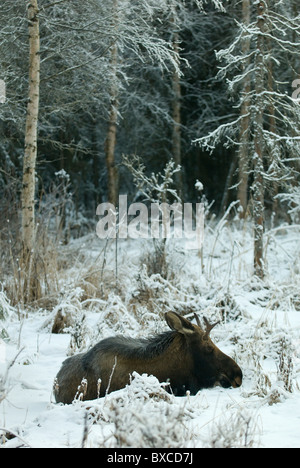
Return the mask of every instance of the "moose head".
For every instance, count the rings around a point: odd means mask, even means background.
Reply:
[[[211,331],[219,322],[212,324],[204,317],[205,329],[202,328],[198,315],[194,314],[197,326],[178,314],[173,312],[169,312],[164,316],[170,328],[180,334],[185,338],[186,346],[186,356],[191,355],[192,358],[190,371],[195,389],[206,388],[219,385],[225,388],[234,387],[239,387],[242,383],[242,372],[240,368],[234,360],[225,354],[214,344],[209,335]]]

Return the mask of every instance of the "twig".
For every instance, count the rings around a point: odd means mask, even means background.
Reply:
[[[88,437],[88,431],[89,433],[88,424],[88,412],[86,412],[84,418],[84,428],[82,442],[82,448],[85,448]]]
[[[16,433],[14,431],[4,428],[0,427],[0,431],[3,431],[5,433],[9,433],[16,437],[20,440],[26,445],[30,448],[33,448],[28,442]]]
[[[4,375],[3,382],[4,383],[6,382],[9,371],[11,368],[15,363],[17,358],[25,348],[25,346],[21,348],[18,352],[15,357],[8,365],[6,371]]]
[[[106,401],[107,396],[109,391],[112,379],[117,363],[117,356],[115,356],[115,362],[111,372],[108,384],[106,391],[105,397],[105,401]],[[104,405],[105,403],[104,401]]]

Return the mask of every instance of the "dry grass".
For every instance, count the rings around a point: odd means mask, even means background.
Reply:
[[[260,444],[260,434],[263,430],[260,426],[258,417],[253,412],[249,413],[245,408],[234,408],[233,410],[229,410],[225,413],[216,421],[211,426],[211,431],[208,439],[206,442],[206,446],[210,448],[257,448]]]

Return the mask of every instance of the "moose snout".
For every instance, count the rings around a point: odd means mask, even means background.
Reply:
[[[242,376],[237,376],[239,377],[236,377],[232,383],[232,387],[235,388],[237,388],[241,386],[242,384]]]
[[[229,376],[223,373],[220,377],[219,382],[219,383],[223,388],[227,388],[231,387],[236,388],[240,387],[242,384],[242,379],[243,377],[242,372],[240,369],[239,372],[237,374]]]
[[[240,387],[242,385],[243,375],[241,368],[238,365],[237,367],[235,377],[234,377],[232,385],[235,388]]]

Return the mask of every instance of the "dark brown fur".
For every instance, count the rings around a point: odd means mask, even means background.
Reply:
[[[169,312],[164,316],[171,330],[148,339],[133,339],[118,336],[102,340],[87,352],[69,358],[65,360],[56,378],[54,389],[56,401],[68,404],[72,402],[84,378],[87,382],[87,386],[84,386],[83,399],[88,400],[93,399],[124,387],[129,383],[131,374],[135,371],[141,374],[145,373],[156,376],[160,382],[169,382],[172,392],[176,395],[184,395],[188,389],[193,395],[202,388],[208,388],[218,385],[225,387],[239,387],[242,382],[242,371],[234,361],[219,350],[210,339],[209,334],[211,327],[206,320],[207,330],[203,331],[197,318],[197,326],[174,312]],[[101,379],[101,385],[99,388],[99,379]]]

